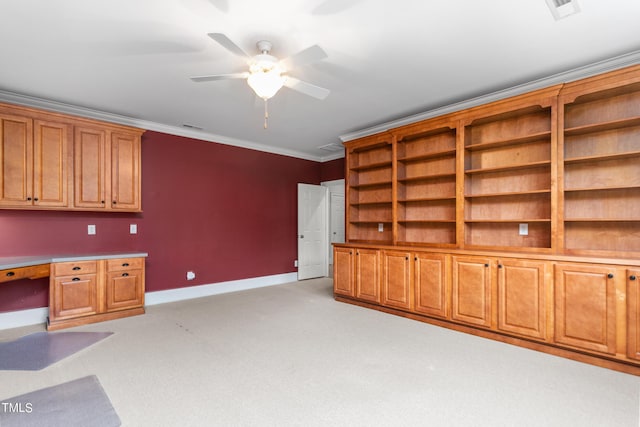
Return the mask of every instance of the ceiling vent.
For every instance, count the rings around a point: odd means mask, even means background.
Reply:
[[[327,144],[322,146],[316,147],[319,149],[331,152],[336,152],[341,151],[345,148],[342,145],[334,143],[330,143],[332,144]]]
[[[548,6],[555,20],[558,20],[577,13],[580,12],[580,8],[578,4],[577,0],[546,0]]]

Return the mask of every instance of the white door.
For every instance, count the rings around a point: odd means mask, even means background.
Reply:
[[[328,237],[328,189],[322,186],[298,183],[298,280],[320,277],[328,276],[328,261],[327,257]]]
[[[330,243],[345,243],[345,214],[344,195],[340,194],[331,193],[330,198]],[[332,247],[329,247],[329,264],[333,264],[333,254]]]

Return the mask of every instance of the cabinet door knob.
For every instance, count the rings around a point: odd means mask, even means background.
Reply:
[[[485,267],[489,267],[489,264],[487,263],[484,264]]]
[[[114,204],[118,203],[114,200],[113,203]]]
[[[633,281],[637,280],[636,279],[636,276],[634,275],[632,275],[628,278]]]
[[[72,268],[72,270],[77,271],[81,269],[81,268],[82,267],[76,266]]]
[[[414,261],[418,261],[418,257],[414,257]]]
[[[498,264],[498,268],[500,269],[504,267],[503,266],[502,264]]]
[[[11,271],[9,272],[7,272],[6,275],[7,277],[11,277],[15,275],[15,272]]]
[[[103,200],[101,200],[101,204],[105,204],[105,201]]]
[[[127,273],[123,273],[122,276],[125,277],[129,276],[129,274]]]
[[[31,197],[27,197],[27,201],[31,201],[33,199]]]
[[[614,277],[615,276],[611,273],[610,273],[606,276],[610,279]]]
[[[405,260],[409,260],[409,257],[407,256],[406,255]]]
[[[39,199],[38,198],[34,198],[34,200],[36,203]]]

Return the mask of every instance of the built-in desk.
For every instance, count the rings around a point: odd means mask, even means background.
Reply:
[[[0,257],[0,283],[21,279],[34,279],[50,277],[48,331],[135,315],[144,313],[145,269],[145,259],[148,253],[135,253],[108,253],[85,255],[54,255],[14,257]]]

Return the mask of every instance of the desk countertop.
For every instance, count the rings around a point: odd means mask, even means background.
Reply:
[[[28,266],[61,262],[82,261],[103,259],[128,258],[147,257],[149,253],[139,252],[123,252],[119,253],[113,252],[108,253],[100,253],[84,255],[69,255],[67,254],[28,256],[0,257],[0,270],[3,270]]]

